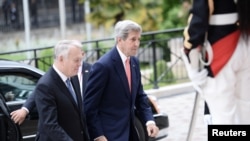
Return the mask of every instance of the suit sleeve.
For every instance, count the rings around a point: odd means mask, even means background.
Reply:
[[[32,93],[28,98],[24,104],[23,107],[27,108],[29,111],[29,112],[32,111],[32,110],[35,106],[35,94],[33,91]]]
[[[197,47],[198,46],[203,44],[205,37],[206,32],[208,28],[209,12],[208,0],[193,0],[193,4],[191,9],[188,21],[188,24],[184,30],[184,34],[183,32],[184,38],[184,48],[190,50]]]
[[[84,108],[86,116],[89,133],[91,137],[98,137],[102,135],[104,135],[102,127],[101,120],[99,119],[98,112],[100,102],[102,99],[103,91],[105,88],[105,84],[107,84],[106,80],[108,79],[108,73],[107,73],[105,68],[102,64],[98,63],[95,63],[92,67],[89,77],[85,92],[84,99]]]
[[[139,61],[135,58],[136,61],[135,61],[138,67],[136,68],[138,68],[136,72],[138,76],[138,82],[139,80],[138,86],[136,99],[135,104],[137,111],[138,112],[140,117],[144,120],[145,124],[146,124],[147,121],[154,121],[152,110],[149,104],[148,97],[144,91],[143,88],[141,81],[141,76],[139,64]]]

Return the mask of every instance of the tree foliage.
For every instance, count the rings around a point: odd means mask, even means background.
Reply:
[[[117,22],[120,20],[127,19],[133,20],[142,25],[143,29],[143,31],[147,31],[158,30],[159,28],[158,23],[162,22],[161,13],[162,13],[161,8],[159,8],[162,3],[162,0],[152,1],[154,0],[144,0],[142,1],[136,0],[91,0],[90,7],[91,5],[91,12],[89,16],[88,15],[88,20],[95,26],[101,26],[101,25],[107,28],[111,27]]]
[[[117,22],[124,19],[128,19],[133,20],[142,25],[144,31],[152,31],[183,26],[186,24],[186,13],[189,13],[183,9],[182,2],[187,0],[90,0],[91,13],[88,15],[87,19],[93,26],[97,27],[102,26],[106,28],[110,28]]]
[[[186,25],[189,12],[190,6],[190,0],[163,0],[168,4],[164,4],[162,7],[163,9],[163,13],[162,13],[164,21],[163,19],[163,21],[160,28],[163,29],[167,29],[183,27]]]

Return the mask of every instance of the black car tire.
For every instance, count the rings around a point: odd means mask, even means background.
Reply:
[[[136,118],[135,116],[135,124],[134,122],[136,130],[140,141],[148,141],[145,126],[144,127],[142,123],[137,116]]]

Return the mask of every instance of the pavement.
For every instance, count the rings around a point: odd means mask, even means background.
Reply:
[[[152,94],[158,97],[158,101],[161,107],[161,111],[165,113],[169,116],[169,122],[168,137],[164,139],[159,140],[162,141],[207,141],[207,127],[203,120],[204,106],[204,102],[201,98],[197,104],[197,113],[195,117],[194,127],[191,136],[189,136],[190,126],[193,113],[194,104],[195,102],[196,94],[191,84],[192,83],[184,83],[182,84],[174,85],[152,90],[146,90],[145,92],[148,94]]]

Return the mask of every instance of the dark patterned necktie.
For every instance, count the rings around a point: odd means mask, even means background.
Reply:
[[[73,97],[73,98],[77,104],[77,100],[76,95],[71,85],[70,80],[71,79],[67,79],[66,82],[67,88],[68,88],[70,92]]]

